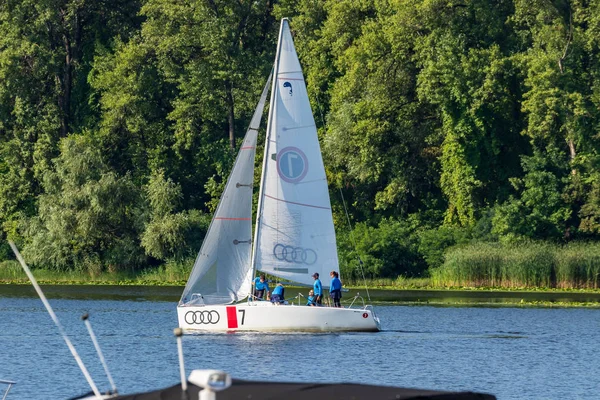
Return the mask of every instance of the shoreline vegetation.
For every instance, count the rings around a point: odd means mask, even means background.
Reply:
[[[541,242],[531,242],[524,244],[505,245],[497,243],[476,243],[453,247],[446,251],[443,263],[438,267],[429,268],[425,277],[367,278],[366,283],[369,288],[392,290],[448,290],[553,291],[600,292],[600,243],[573,243],[562,246]],[[189,259],[140,270],[132,269],[112,272],[94,269],[68,270],[62,271],[43,268],[34,268],[34,274],[40,283],[53,284],[96,284],[170,286],[184,286],[189,276],[193,263]],[[28,278],[16,260],[0,261],[0,283],[29,283]],[[364,280],[356,278],[357,273],[345,274],[342,269],[342,278],[346,288],[359,288],[365,286]]]
[[[367,288],[371,290],[400,291],[435,291],[510,292],[585,293],[600,293],[600,288],[594,287],[571,287],[565,284],[559,287],[531,286],[522,286],[480,285],[490,280],[480,279],[478,285],[464,284],[444,285],[439,278],[409,278],[399,277],[395,279],[388,278],[370,279],[363,281],[348,279],[344,280],[344,288],[352,290],[359,290]],[[128,286],[185,286],[188,274],[179,276],[161,267],[157,267],[141,272],[118,272],[114,273],[104,272],[91,276],[87,271],[57,271],[41,269],[34,269],[33,273],[38,283],[46,285],[105,285]],[[0,285],[29,285],[30,281],[16,261],[5,261],[0,263]],[[272,282],[277,280],[273,277]]]
[[[450,249],[444,254],[444,262],[440,267],[429,269],[433,286],[453,287],[458,286],[514,288],[569,289],[598,289],[600,281],[600,243],[571,243],[561,246],[545,242],[532,242],[508,246],[497,243],[478,243]]]
[[[489,307],[600,308],[600,289],[528,288],[470,287],[436,287],[431,285],[431,279],[402,279],[393,281],[386,279],[368,280],[366,284],[358,282],[348,282],[345,286],[348,291],[342,300],[344,306],[361,304],[388,305],[458,307]],[[47,296],[51,298],[86,299],[123,299],[177,302],[185,284],[183,280],[158,279],[163,275],[157,273],[136,277],[119,274],[104,274],[91,278],[73,273],[59,275],[55,272],[36,270],[34,274],[38,283],[42,285]],[[9,278],[4,274],[0,274],[0,295],[15,294],[21,296],[31,288],[31,296],[36,297],[31,284],[26,275]],[[298,302],[296,295],[305,292],[308,288],[288,286],[291,302]],[[0,263],[0,270],[5,271],[6,263]]]
[[[379,305],[453,307],[507,307],[530,308],[583,308],[600,309],[600,289],[555,289],[521,288],[506,289],[500,288],[477,288],[471,287],[441,288],[421,286],[427,281],[422,280],[415,284],[409,280],[407,285],[389,285],[385,282],[368,281],[368,292],[364,285],[349,285],[342,299],[342,305],[359,307],[365,304]],[[122,280],[111,280],[109,276],[102,279],[81,281],[72,279],[64,280],[49,280],[44,277],[38,280],[48,298],[56,298],[82,300],[106,300],[163,301],[175,303],[179,300],[184,283],[179,281],[138,280],[134,279]],[[0,296],[17,297],[37,297],[32,286],[27,278],[12,280],[0,279]],[[307,287],[287,286],[287,300],[295,304],[304,304]]]
[[[347,306],[358,293],[366,299],[365,286],[371,293],[371,302],[412,305],[467,306],[580,307],[600,308],[600,243],[558,245],[541,242],[530,242],[525,244],[474,243],[452,247],[444,253],[443,261],[439,267],[429,268],[426,277],[369,278],[365,281],[342,276],[344,287],[350,291],[344,300]],[[139,271],[135,269],[112,272],[90,269],[60,271],[35,267],[33,272],[38,282],[43,285],[62,287],[69,286],[120,286],[169,287],[169,301],[176,301],[187,280],[193,263],[188,259]],[[0,261],[0,285],[30,285],[29,280],[16,260]],[[291,285],[293,293],[297,289],[301,292],[304,288],[295,288]]]

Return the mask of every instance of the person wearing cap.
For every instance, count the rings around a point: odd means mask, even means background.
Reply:
[[[322,286],[321,282],[319,278],[319,273],[315,272],[312,276],[314,279],[314,283],[313,287],[315,299],[314,298],[315,303],[318,307],[322,305],[322,294],[323,296]]]

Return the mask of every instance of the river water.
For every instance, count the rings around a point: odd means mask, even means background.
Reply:
[[[272,334],[266,333],[185,335],[183,342],[186,370],[206,368],[227,370],[234,378],[285,381],[352,382],[443,390],[488,392],[496,395],[498,399],[579,399],[600,398],[600,358],[597,351],[600,341],[600,309],[582,308],[540,308],[469,306],[453,307],[378,305],[375,310],[382,319],[384,331],[377,333],[307,334]],[[133,393],[177,384],[179,377],[177,348],[172,329],[177,325],[175,306],[180,288],[79,287],[47,288],[51,304],[100,389],[105,391],[109,386],[81,318],[87,312],[120,393]],[[30,288],[25,286],[0,285],[0,379],[18,381],[6,399],[66,399],[89,391],[89,387],[53,322]]]

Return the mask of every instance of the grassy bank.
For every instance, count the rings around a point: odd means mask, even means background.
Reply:
[[[33,271],[34,276],[40,283],[55,284],[103,284],[126,285],[185,285],[191,270],[191,266],[184,266],[176,264],[168,264],[167,266],[154,268],[139,272],[117,272],[113,273],[105,272],[94,274],[84,271],[58,271],[39,269]],[[366,284],[370,288],[397,289],[420,289],[431,288],[431,281],[427,278],[410,279],[402,277],[394,278],[369,279]],[[29,280],[20,265],[15,261],[0,262],[0,283],[29,284]],[[344,286],[350,288],[364,288],[366,282],[360,281],[344,280]]]
[[[600,244],[592,243],[586,244],[580,243],[561,246],[547,243],[533,243],[509,246],[496,243],[479,243],[452,249],[445,254],[445,262],[441,267],[431,270],[429,278],[395,278],[369,279],[366,284],[369,288],[400,290],[425,289],[470,289],[481,290],[485,289],[514,290],[577,290],[596,291],[600,290]],[[185,285],[191,269],[191,262],[183,263],[168,263],[164,266],[137,271],[104,272],[92,274],[88,271],[61,271],[38,269],[32,271],[39,282],[50,284],[101,284],[124,285]],[[16,260],[0,262],[0,283],[29,283],[27,277]],[[342,276],[345,288],[365,288],[365,282],[346,279]]]
[[[174,264],[168,264],[168,266],[148,269],[140,272],[127,271],[113,272],[104,272],[91,274],[87,271],[60,271],[40,269],[36,269],[31,271],[38,282],[48,284],[86,284],[135,285],[152,285],[156,286],[165,285],[185,285],[191,268],[187,268]],[[0,263],[0,283],[29,284],[29,279],[17,261],[5,261]]]
[[[40,283],[50,285],[131,285],[154,286],[181,286],[185,285],[191,267],[187,266],[169,265],[164,267],[149,269],[141,273],[126,272],[110,273],[106,272],[92,275],[84,271],[73,271],[63,272],[39,269],[34,270],[33,274]],[[442,281],[437,276],[433,278],[409,278],[399,277],[394,279],[390,278],[373,279],[367,280],[366,285],[369,289],[376,289],[392,291],[409,291],[413,290],[422,291],[449,291],[500,291],[509,289],[513,291],[530,291],[539,292],[554,291],[567,292],[571,291],[582,292],[600,292],[598,288],[572,288],[568,285],[564,285],[558,288],[525,286],[502,287],[498,282],[480,279],[476,283],[471,280],[454,280],[449,283]],[[0,284],[19,284],[30,285],[29,281],[19,264],[15,261],[0,262]],[[366,288],[364,281],[343,280],[345,288],[362,291]]]
[[[445,255],[445,261],[442,266],[431,271],[431,284],[437,287],[490,287],[514,289],[519,288],[563,289],[598,289],[600,282],[600,244],[593,243],[587,244],[555,245],[547,243],[535,243],[508,246],[497,243],[480,243],[451,250]]]

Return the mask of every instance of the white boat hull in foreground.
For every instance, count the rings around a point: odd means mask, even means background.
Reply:
[[[370,307],[362,308],[347,308],[313,307],[298,305],[276,305],[266,301],[258,301],[233,305],[197,306],[178,306],[177,310],[178,314],[179,327],[187,331],[253,331],[296,332],[300,331],[311,332],[353,331],[374,332],[381,330],[379,319]]]

